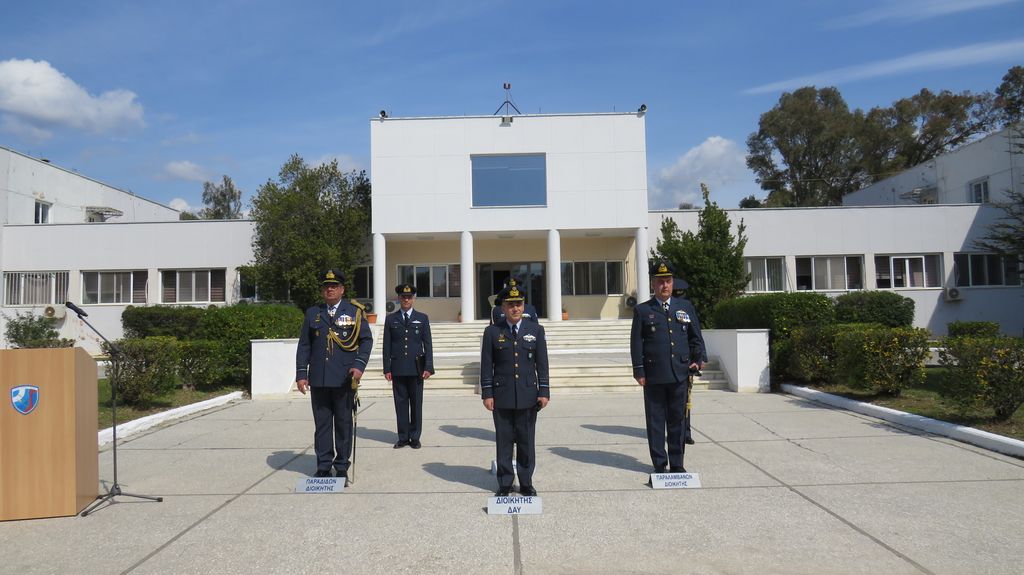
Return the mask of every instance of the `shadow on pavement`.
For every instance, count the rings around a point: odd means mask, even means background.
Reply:
[[[422,469],[436,477],[452,483],[460,483],[487,491],[495,490],[497,483],[496,479],[490,474],[488,469],[476,466],[456,465],[450,465],[440,462],[424,463]]]
[[[480,439],[480,440],[492,443],[495,441],[495,434],[493,430],[474,427],[463,427],[455,425],[443,425],[438,428],[444,432],[457,437]]]
[[[631,456],[612,452],[592,450],[579,450],[566,447],[552,447],[548,450],[554,454],[571,460],[589,464],[600,465],[617,469],[641,472],[650,472],[650,465],[642,462]]]
[[[316,471],[317,467],[315,454],[310,452],[282,451],[275,451],[267,457],[266,461],[268,466],[274,469],[294,472],[311,475]]]
[[[582,428],[610,434],[615,434],[644,439],[646,439],[646,430],[641,428],[617,425],[605,425],[583,424]]]

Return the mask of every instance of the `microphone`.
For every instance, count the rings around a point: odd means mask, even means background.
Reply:
[[[73,311],[81,317],[88,317],[88,314],[76,305],[70,301],[67,301],[65,304],[67,308],[71,309]]]

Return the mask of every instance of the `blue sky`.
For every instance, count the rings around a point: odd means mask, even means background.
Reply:
[[[38,0],[5,5],[0,43],[0,144],[175,207],[201,207],[202,182],[230,175],[248,198],[295,152],[313,164],[336,157],[345,169],[369,169],[369,120],[384,108],[393,116],[491,115],[504,100],[502,82],[512,82],[512,98],[523,113],[630,111],[646,102],[650,208],[665,208],[699,200],[699,181],[708,182],[719,205],[732,208],[748,193],[763,196],[744,164],[747,138],[782,93],[806,85],[836,85],[852,108],[882,107],[925,88],[976,92],[996,89],[1007,69],[1024,61],[1024,0],[814,0],[726,2],[467,1],[316,2],[183,1],[175,2],[62,2]]]

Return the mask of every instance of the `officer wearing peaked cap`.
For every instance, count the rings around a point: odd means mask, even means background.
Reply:
[[[685,446],[683,435],[689,368],[701,368],[705,354],[698,315],[690,302],[672,295],[675,271],[671,263],[666,261],[654,261],[650,269],[654,297],[635,307],[631,330],[630,346],[634,377],[643,390],[647,433],[650,453],[655,472],[684,472],[683,459]]]
[[[495,304],[492,309],[491,318],[491,325],[498,324],[504,321],[504,312],[502,308],[501,291],[495,296]],[[539,317],[536,309],[532,304],[524,303],[523,319],[535,323],[539,323]],[[518,287],[523,290],[523,282],[514,277],[509,277],[502,289],[503,290],[510,287]]]
[[[315,426],[314,444],[317,461],[316,477],[330,477],[332,466],[338,477],[347,477],[352,445],[355,388],[366,367],[372,347],[372,333],[366,320],[363,306],[354,300],[343,301],[345,278],[339,270],[332,268],[321,273],[320,279],[323,302],[306,310],[297,348],[296,363],[296,383],[298,390],[304,394],[309,390]]]
[[[548,355],[544,327],[523,318],[524,296],[517,286],[510,285],[501,292],[504,321],[485,328],[482,345],[480,371],[481,395],[485,408],[492,412],[496,432],[497,496],[510,495],[515,477],[512,460],[515,449],[520,493],[526,496],[536,495],[532,480],[535,464],[535,428],[538,411],[547,405],[550,397]]]
[[[431,335],[428,315],[413,309],[417,288],[407,282],[396,286],[395,291],[399,298],[400,307],[385,318],[383,342],[383,365],[385,378],[392,383],[392,387],[397,419],[398,441],[393,445],[396,449],[409,445],[415,449],[421,448],[423,388],[425,380],[434,373]]]

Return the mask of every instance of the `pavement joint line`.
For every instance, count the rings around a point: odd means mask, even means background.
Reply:
[[[855,531],[926,574],[932,575],[936,574],[911,558],[868,532],[864,529],[808,496],[795,487],[780,479],[728,447],[722,445],[721,447],[746,463],[777,482],[783,487],[825,512]]]
[[[282,464],[280,468],[271,469],[271,471],[241,492],[237,493],[219,505],[184,529],[141,559],[123,571],[120,575],[127,575],[154,557],[196,527],[233,502],[237,500],[283,468],[309,451],[312,443],[301,452]]]
[[[519,522],[518,515],[513,515],[512,520],[513,557],[513,571],[514,575],[522,575],[523,569],[519,531]]]

